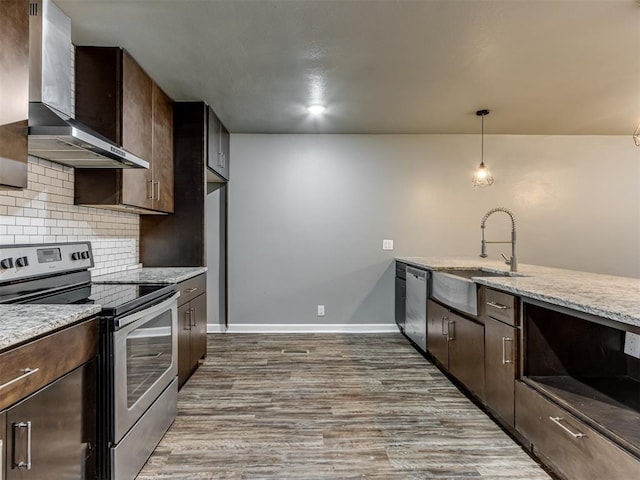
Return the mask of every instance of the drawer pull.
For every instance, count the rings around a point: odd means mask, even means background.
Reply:
[[[577,433],[574,432],[561,423],[564,419],[561,417],[549,417],[550,420],[561,428],[575,439],[586,437],[587,435],[579,432]]]
[[[509,307],[505,305],[500,304],[495,302],[489,301],[491,302],[486,302],[486,305],[493,307],[500,310],[505,310],[509,309]]]
[[[20,371],[25,372],[21,375],[1,385],[0,386],[0,390],[1,390],[19,381],[24,379],[33,374],[39,371],[39,368],[32,369],[30,368],[25,368]]]
[[[30,470],[32,466],[31,461],[31,448],[32,440],[31,442],[32,427],[31,421],[25,422],[13,423],[13,463],[12,468],[14,468]],[[23,431],[23,429],[26,429],[26,449],[24,461],[18,459],[18,449],[16,444],[17,437],[22,436],[19,432]]]
[[[185,289],[185,293],[189,294],[194,292],[199,288],[197,287],[191,287],[193,288],[189,288]]]
[[[512,339],[508,337],[502,337],[502,364],[504,365],[513,363],[513,360],[507,358],[506,349],[506,343],[508,342],[512,342]]]

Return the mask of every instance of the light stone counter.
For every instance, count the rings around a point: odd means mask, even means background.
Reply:
[[[206,272],[207,267],[144,267],[92,277],[93,283],[124,283],[145,284],[167,284],[178,283]]]
[[[640,279],[567,270],[524,264],[519,264],[517,276],[501,277],[474,277],[473,280],[477,283],[521,296],[538,300],[617,321],[624,324],[640,327]],[[488,270],[508,272],[509,267],[503,262],[478,258],[447,257],[400,257],[395,260],[430,270],[483,268]]]
[[[57,305],[33,304],[31,305],[0,305],[0,351],[4,350],[53,331],[97,314],[102,308],[98,305],[93,304],[87,305]]]

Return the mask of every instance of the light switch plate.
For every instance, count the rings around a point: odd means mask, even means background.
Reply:
[[[393,250],[393,240],[389,239],[384,239],[383,242],[383,250]]]
[[[633,357],[640,359],[640,335],[630,332],[625,332],[624,353]]]
[[[325,316],[325,306],[323,305],[318,305],[317,308],[317,316]]]

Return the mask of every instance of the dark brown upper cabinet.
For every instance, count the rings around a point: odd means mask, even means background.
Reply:
[[[0,188],[22,189],[27,187],[27,168],[29,77],[29,2],[25,0],[2,0],[0,18],[0,86]]]
[[[212,109],[208,108],[208,149],[207,166],[209,171],[207,180],[210,182],[225,182],[229,180],[230,142],[230,136],[228,131]]]
[[[125,50],[118,47],[81,47],[76,47],[76,119],[150,163],[150,169],[107,170],[103,169],[76,169],[75,202],[79,204],[145,213],[173,213],[173,102]]]

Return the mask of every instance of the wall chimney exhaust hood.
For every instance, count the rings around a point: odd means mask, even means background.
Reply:
[[[149,168],[149,163],[124,149],[110,140],[93,131],[75,120],[73,110],[73,79],[72,70],[73,46],[71,40],[71,21],[51,0],[35,0],[30,3],[30,56],[28,152],[32,155],[72,167],[91,168]]]

